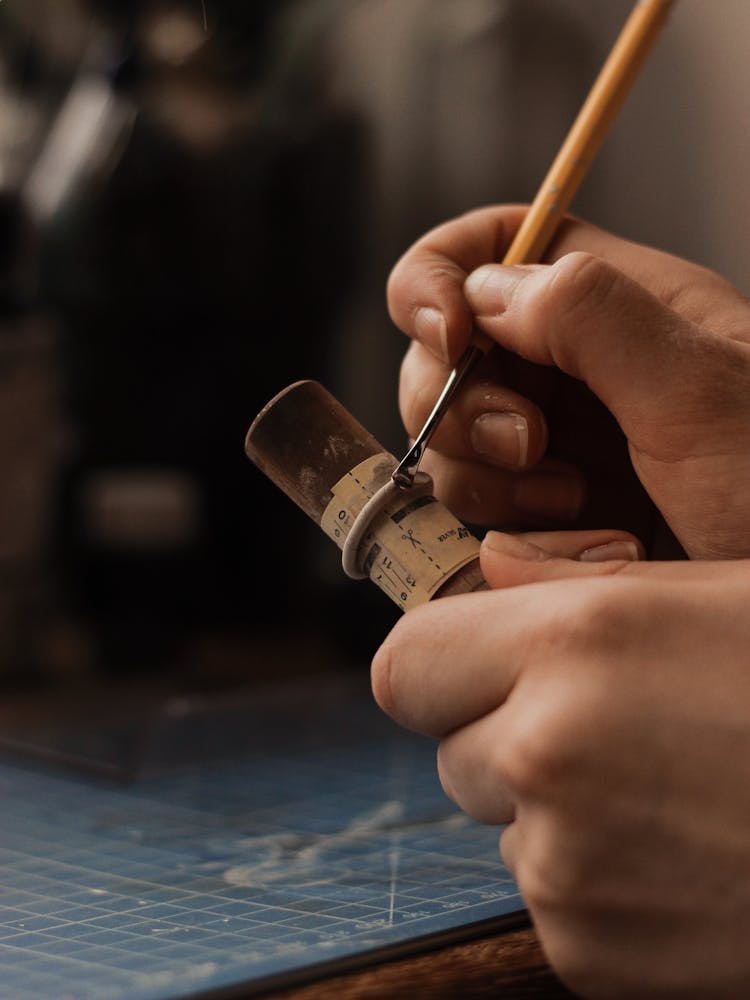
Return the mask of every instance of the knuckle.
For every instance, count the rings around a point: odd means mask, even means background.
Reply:
[[[550,347],[555,362],[570,374],[577,374],[577,344],[591,334],[591,320],[606,312],[618,285],[619,273],[604,260],[586,252],[577,251],[566,255],[552,265],[545,293],[539,305],[552,338]]]
[[[586,890],[586,880],[583,872],[566,854],[563,847],[545,825],[543,838],[537,835],[527,847],[517,865],[516,878],[530,909],[534,911],[559,912],[579,903]]]
[[[510,805],[513,799],[507,777],[506,762],[504,756],[500,750],[500,741],[494,741],[491,746],[483,756],[481,762],[483,779],[482,786],[486,791],[485,801],[482,809],[474,816],[482,822],[497,823],[497,817],[499,810],[508,816],[513,814],[513,809]]]
[[[521,799],[544,800],[556,795],[571,766],[571,748],[566,745],[568,741],[560,738],[558,734],[560,728],[556,709],[551,712],[536,711],[531,720],[525,720],[525,724],[515,726],[513,731],[507,732],[502,749],[497,750],[493,764],[496,772]]]
[[[594,587],[577,588],[578,597],[566,599],[521,654],[526,662],[533,664],[522,688],[517,689],[515,711],[508,718],[497,767],[519,798],[535,801],[559,801],[577,777],[598,768],[592,750],[606,735],[605,730],[617,716],[617,708],[611,706],[611,665],[632,630],[629,603],[620,599],[621,587],[605,585],[610,581],[597,580]]]
[[[588,308],[605,305],[619,277],[618,272],[603,259],[587,252],[579,251],[565,255],[551,267],[551,280],[547,290],[558,313],[565,315],[574,314],[584,305]]]
[[[631,607],[627,595],[627,580],[623,571],[593,582],[598,585],[581,588],[575,600],[569,601],[565,611],[564,626],[556,632],[556,641],[570,656],[594,654],[598,657],[613,645],[619,645],[629,626]]]
[[[459,335],[470,322],[468,311],[463,307],[462,288],[466,276],[464,270],[442,252],[417,244],[405,253],[392,268],[386,283],[386,302],[390,316],[401,329],[412,337],[417,336],[417,316],[422,309],[432,309],[446,313],[451,318],[449,335]]]
[[[510,822],[514,815],[514,806],[500,771],[494,767],[491,751],[477,755],[475,750],[468,748],[460,730],[441,739],[437,753],[437,773],[445,795],[477,822],[495,826]],[[458,747],[454,742],[458,735]]]

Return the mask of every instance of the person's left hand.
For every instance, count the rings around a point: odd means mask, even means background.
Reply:
[[[413,610],[398,623],[372,661],[373,690],[380,706],[401,724],[440,739],[438,767],[445,792],[473,817],[491,824],[509,824],[501,835],[501,853],[519,884],[551,964],[572,989],[588,997],[721,997],[750,995],[750,954],[746,940],[750,917],[750,631],[750,561],[649,563],[632,560],[633,550],[609,550],[630,557],[586,563],[578,556],[603,544],[628,545],[627,536],[565,533],[519,537],[490,533],[482,545],[482,571],[495,590],[441,600]]]

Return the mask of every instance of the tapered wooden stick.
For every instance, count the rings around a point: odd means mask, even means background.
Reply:
[[[537,194],[502,262],[507,265],[536,263],[541,260],[635,80],[675,0],[640,0],[632,11]],[[404,490],[410,487],[427,446],[457,392],[476,364],[493,346],[492,338],[476,329],[467,347],[450,373],[434,407],[413,443],[394,471],[394,479]]]
[[[396,461],[323,386],[313,381],[300,381],[288,387],[271,400],[255,418],[246,436],[246,455],[342,548],[355,519],[369,498],[389,480]],[[487,588],[478,566],[478,542],[462,524],[433,497],[411,494],[395,496],[394,505],[372,520],[371,530],[362,538],[360,562],[363,571],[403,609],[439,597]]]
[[[534,263],[541,260],[558,226],[584,179],[663,25],[675,0],[641,0],[634,8],[591,89],[503,260],[504,264]]]

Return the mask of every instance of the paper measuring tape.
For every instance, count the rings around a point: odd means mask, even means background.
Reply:
[[[384,505],[365,528],[356,556],[356,562],[363,576],[367,576],[404,611],[430,600],[448,578],[478,557],[480,544],[478,539],[434,497],[421,490],[395,490],[388,497]],[[391,457],[380,454],[370,457],[352,469],[333,486],[331,500],[323,513],[320,524],[324,531],[342,548],[365,504],[390,480],[394,466]]]

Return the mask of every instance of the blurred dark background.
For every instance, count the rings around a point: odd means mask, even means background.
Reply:
[[[0,683],[17,686],[103,676],[178,674],[201,686],[276,673],[282,660],[304,670],[337,660],[365,662],[396,614],[379,591],[343,580],[335,550],[244,458],[243,437],[252,417],[273,394],[297,378],[320,378],[391,451],[403,448],[396,403],[397,370],[405,342],[391,331],[382,295],[389,267],[414,237],[445,217],[490,201],[530,199],[631,4],[618,0],[324,0],[5,0],[0,18]],[[750,22],[745,0],[723,0],[720,23],[702,0],[683,0],[575,208],[627,236],[702,260],[748,289],[750,274],[744,237],[750,202],[745,180],[750,69],[740,46]]]

